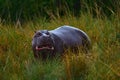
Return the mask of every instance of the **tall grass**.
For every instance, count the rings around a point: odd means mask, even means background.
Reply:
[[[80,12],[87,12],[89,9],[94,15],[95,16],[99,14],[106,15],[109,17],[112,14],[116,13],[118,10],[119,12],[120,2],[119,0],[106,0],[108,1],[102,0],[72,0],[42,0],[14,0],[8,1],[10,0],[0,0],[0,17],[2,20],[2,21],[7,23],[10,22],[17,22],[19,20],[22,22],[30,20],[33,20],[39,17],[44,17],[51,18],[53,14],[57,16],[58,14],[62,16],[67,14],[69,11],[69,13],[73,13],[76,17],[79,16]],[[99,9],[97,10],[94,9]]]
[[[0,24],[0,79],[3,80],[119,80],[120,78],[120,26],[120,17],[114,16],[112,16],[110,20],[105,17],[99,18],[93,18],[91,14],[81,14],[80,17],[76,18],[70,15],[65,17],[60,18],[56,18],[52,20],[48,21],[45,19],[43,20],[39,19],[35,22],[29,22],[23,25],[22,26],[17,24],[13,25],[5,25],[1,23]],[[56,58],[52,60],[43,61],[39,60],[35,60],[33,54],[31,47],[31,41],[35,30],[43,29],[47,29],[50,30],[58,27],[62,25],[69,25],[74,26],[83,30],[88,34],[91,40],[92,44],[92,49],[90,53],[91,54],[86,55],[83,53],[79,53],[77,56],[73,53],[69,51],[65,53],[67,54],[61,58]]]

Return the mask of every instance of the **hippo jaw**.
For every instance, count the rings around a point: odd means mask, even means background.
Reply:
[[[35,50],[34,56],[37,58],[46,59],[50,57],[50,55],[55,55],[53,54],[54,50],[54,46],[37,46],[36,45]]]
[[[37,46],[34,48],[38,51],[45,50],[54,50],[54,47],[52,46],[43,46],[39,47],[41,46]]]

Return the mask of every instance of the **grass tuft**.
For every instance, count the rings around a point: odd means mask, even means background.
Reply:
[[[42,20],[40,19],[35,22],[29,22],[23,25],[16,27],[16,25],[5,25],[1,23],[0,24],[0,79],[3,80],[119,80],[120,78],[120,67],[119,69],[120,63],[120,41],[119,37],[120,31],[120,18],[115,16],[111,16],[111,19],[104,18],[97,17],[99,18],[93,18],[91,14],[83,14],[81,13],[80,17],[75,18],[75,17],[69,15],[64,17],[48,21],[46,20]],[[69,25],[74,26],[81,29],[87,33],[91,40],[92,44],[92,49],[89,55],[85,55],[84,53],[80,53],[76,56],[75,53],[68,51],[66,55],[61,59],[62,58],[58,58],[51,60],[44,61],[38,60],[38,61],[34,59],[33,53],[31,47],[32,36],[33,36],[35,30],[37,30],[46,29],[51,30],[63,25]]]

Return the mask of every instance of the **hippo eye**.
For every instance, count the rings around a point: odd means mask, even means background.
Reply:
[[[44,33],[47,35],[50,35],[50,33],[48,32]]]

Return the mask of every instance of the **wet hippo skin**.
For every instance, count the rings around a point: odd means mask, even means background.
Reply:
[[[90,47],[90,40],[86,33],[79,29],[71,26],[62,26],[53,30],[47,31],[49,30],[42,30],[36,31],[33,37],[32,43],[32,47],[34,54],[35,58],[39,58],[40,57],[44,58],[53,57],[58,54],[59,55],[65,54],[64,53],[64,51],[69,48],[70,48],[74,50],[75,48],[75,50],[79,47],[87,53]]]

